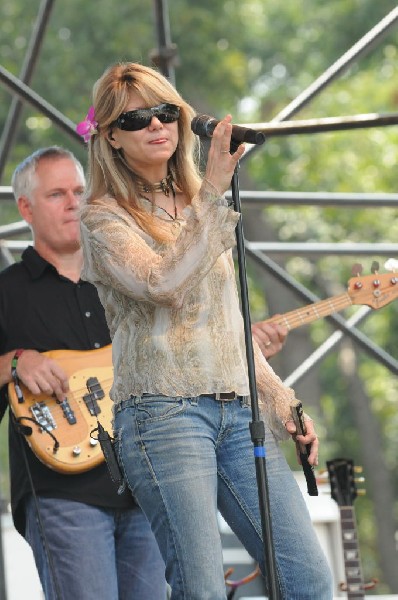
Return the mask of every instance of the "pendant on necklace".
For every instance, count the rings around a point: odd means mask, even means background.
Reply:
[[[170,172],[167,176],[160,181],[153,184],[146,181],[140,180],[138,182],[138,188],[141,192],[150,193],[163,193],[167,197],[169,197],[171,191],[174,194],[173,178]]]

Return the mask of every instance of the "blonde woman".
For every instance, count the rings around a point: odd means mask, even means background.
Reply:
[[[203,180],[197,169],[196,141],[190,126],[194,112],[166,79],[155,70],[130,62],[109,67],[94,86],[92,110],[79,129],[89,138],[89,182],[85,206],[82,211],[82,237],[85,262],[84,277],[96,285],[107,316],[113,344],[114,380],[111,394],[115,405],[115,434],[120,465],[131,490],[150,521],[164,559],[173,600],[225,600],[221,539],[216,525],[218,508],[266,577],[253,450],[249,429],[251,417],[244,337],[231,250],[235,242],[235,227],[239,217],[223,198],[244,147],[230,154],[231,116],[223,118],[214,131]],[[332,600],[331,577],[300,492],[275,440],[296,433],[288,411],[294,392],[284,387],[255,345],[257,384],[266,427],[267,466],[276,562],[282,599]],[[318,441],[311,420],[304,442],[312,443],[311,464],[317,461]]]

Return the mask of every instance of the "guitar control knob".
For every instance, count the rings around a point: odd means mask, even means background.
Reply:
[[[91,437],[90,438],[90,445],[91,447],[95,447],[98,443],[98,440]]]
[[[74,456],[78,457],[81,453],[81,448],[79,446],[75,446],[73,449],[73,456]]]

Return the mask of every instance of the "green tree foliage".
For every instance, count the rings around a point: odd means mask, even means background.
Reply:
[[[179,52],[175,70],[177,87],[198,111],[220,117],[231,111],[236,122],[269,122],[396,6],[389,0],[334,0],[330,2],[284,0],[222,0],[173,0],[168,7],[171,37]],[[134,0],[123,2],[67,0],[55,2],[31,84],[34,90],[75,123],[83,119],[89,106],[92,85],[107,65],[120,60],[136,60],[150,65],[149,54],[158,47],[153,3]],[[396,191],[398,133],[395,127],[269,138],[247,161],[242,161],[243,178],[258,190],[368,193]],[[346,341],[329,354],[316,369],[316,387],[307,390],[322,441],[320,464],[337,455],[352,457],[358,465],[362,463],[366,442],[353,407],[351,382],[358,373],[364,398],[381,433],[379,450],[390,475],[391,484],[397,498],[397,384],[395,375],[372,357]],[[294,118],[303,119],[395,112],[398,103],[396,27],[295,114]],[[260,216],[264,224],[264,237],[287,242],[395,242],[398,231],[395,209],[381,207],[364,209],[335,206],[268,206]],[[382,271],[385,257],[335,256],[278,257],[288,272],[321,298],[343,292],[350,276],[353,262],[362,262],[366,274],[373,260],[379,260]],[[19,76],[40,2],[5,0],[0,5],[2,67]],[[68,146],[85,162],[85,146],[69,139],[36,110],[26,106],[1,184],[8,185],[15,165],[38,146],[56,143]],[[370,483],[368,498],[357,501],[363,560],[367,577],[380,576],[379,594],[390,590],[378,554],[377,524],[374,514],[375,491]],[[398,325],[397,302],[371,314],[359,327],[373,342],[395,357]],[[269,279],[266,301],[257,274],[249,282],[255,319],[280,310],[285,301],[287,311],[303,303],[285,293],[272,302],[273,281]],[[295,345],[296,333],[292,332],[277,364],[283,378],[303,359],[302,347]],[[297,334],[316,349],[335,329],[322,319]],[[12,95],[0,84],[0,124],[5,122]],[[0,218],[3,223],[19,219],[13,203],[0,205]],[[249,240],[258,231],[248,208],[246,233]],[[389,517],[391,532],[397,528],[397,504]],[[295,462],[290,444],[285,450],[293,467]],[[347,368],[355,361],[355,373]]]

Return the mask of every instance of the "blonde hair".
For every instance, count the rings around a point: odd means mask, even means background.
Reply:
[[[89,143],[88,182],[86,197],[88,203],[96,202],[108,196],[114,198],[135,220],[141,228],[158,241],[167,241],[171,237],[154,217],[139,207],[137,182],[133,172],[128,166],[121,150],[115,150],[109,142],[108,135],[114,122],[126,108],[132,91],[141,96],[144,106],[151,107],[164,102],[179,105],[180,115],[178,122],[178,144],[175,152],[169,160],[168,167],[178,188],[191,200],[200,187],[200,178],[198,170],[199,149],[198,138],[192,133],[190,125],[195,112],[191,106],[185,102],[168,80],[156,70],[133,62],[111,65],[96,82],[93,89],[93,104],[95,112],[95,119],[98,123],[97,133],[91,136]]]

